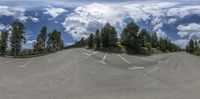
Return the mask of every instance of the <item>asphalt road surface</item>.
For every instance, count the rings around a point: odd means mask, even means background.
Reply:
[[[200,57],[195,56],[182,52],[175,53],[161,54],[149,56],[134,56],[123,54],[117,54],[98,52],[93,51],[84,49],[69,49],[48,55],[39,57],[22,59],[4,58],[0,57],[0,99],[200,99]]]

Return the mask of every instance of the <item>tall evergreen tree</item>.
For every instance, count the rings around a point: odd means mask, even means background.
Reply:
[[[108,23],[101,29],[101,38],[100,36],[102,45],[103,48],[114,47],[116,46],[118,40],[117,36],[117,32],[116,32],[115,28]]]
[[[160,50],[161,50],[165,52],[166,50],[167,41],[165,39],[161,38],[160,37],[159,46]]]
[[[195,39],[194,44],[194,51],[198,51],[199,47],[198,43]]]
[[[86,45],[86,42],[84,38],[80,38],[82,39],[78,42],[80,42],[80,46],[82,47]]]
[[[189,46],[189,52],[192,53],[194,52],[194,41],[191,39],[189,42],[188,48]]]
[[[145,47],[145,43],[149,41],[149,36],[146,30],[147,29],[143,29],[140,31],[139,38],[141,42],[141,46]]]
[[[155,34],[154,32],[151,36],[151,43],[153,48],[159,47],[158,46],[158,40],[156,32]]]
[[[7,31],[3,31],[1,32],[0,41],[0,54],[5,54],[7,47],[8,35],[9,35]]]
[[[185,49],[187,53],[188,51],[189,53],[189,46],[187,44]]]
[[[141,46],[138,35],[139,30],[139,26],[137,25],[133,22],[132,22],[128,24],[124,29],[121,36],[121,41],[122,45],[127,49],[125,50],[132,50],[135,52],[133,53],[138,53],[141,48],[140,48]]]
[[[61,49],[62,43],[61,32],[57,31],[58,30],[53,30],[52,32],[48,34],[47,48],[49,51],[55,51]]]
[[[43,26],[40,32],[40,36],[42,41],[42,50],[45,50],[46,49],[46,45],[47,33],[47,27],[44,26],[44,28]]]
[[[64,46],[64,42],[65,41],[61,40],[61,49],[64,49],[65,45]]]
[[[46,28],[45,26],[41,28],[40,33],[37,38],[37,41],[34,43],[33,48],[34,46],[34,51],[42,52],[43,51],[46,49],[46,45],[47,31],[47,26]]]
[[[21,48],[22,44],[21,46],[22,41],[25,41],[25,37],[24,34],[25,34],[24,30],[25,28],[23,23],[19,22],[15,22],[10,26],[12,27],[11,30],[12,33],[10,38],[11,44],[11,52],[13,56],[16,56],[20,54]]]
[[[190,46],[186,45],[186,52],[189,52],[189,47]]]
[[[88,48],[93,48],[93,44],[94,45],[93,43],[94,41],[94,37],[93,33],[91,33],[88,38],[87,44]]]
[[[99,29],[97,29],[95,35],[94,41],[97,49],[99,49],[101,45],[100,38],[100,33]]]

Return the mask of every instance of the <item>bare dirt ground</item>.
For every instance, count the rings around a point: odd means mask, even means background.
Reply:
[[[200,57],[195,56],[182,52],[175,53],[161,54],[150,56],[134,56],[123,54],[117,54],[97,52],[89,50],[83,49],[68,49],[70,50],[65,50],[52,54],[44,56],[39,57],[22,59],[4,58],[0,57],[0,99],[200,99]]]

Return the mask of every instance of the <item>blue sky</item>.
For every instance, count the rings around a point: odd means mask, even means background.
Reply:
[[[136,0],[47,0],[0,0],[0,30],[5,30],[10,28],[10,24],[15,21],[18,20],[22,21],[26,26],[26,32],[27,42],[24,46],[24,48],[31,48],[32,43],[34,42],[39,31],[42,26],[48,26],[49,32],[56,28],[62,32],[62,37],[67,45],[74,42],[82,37],[87,37],[90,33],[94,33],[95,30],[101,28],[104,24],[108,22],[112,24],[116,29],[120,36],[122,30],[126,25],[128,23],[132,21],[136,22],[140,27],[140,29],[145,28],[151,33],[156,32],[159,37],[163,37],[171,39],[175,43],[183,47],[185,46],[189,39],[193,39],[200,40],[200,0]]]

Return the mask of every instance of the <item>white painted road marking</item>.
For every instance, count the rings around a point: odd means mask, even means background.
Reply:
[[[84,52],[83,53],[88,56],[90,56],[94,55],[98,53],[96,50],[95,52],[94,52],[91,54]]]
[[[143,69],[145,67],[141,67],[133,66],[135,67],[128,68],[132,70]]]
[[[155,68],[152,70],[146,73],[151,73],[159,69],[159,67]]]
[[[99,51],[95,51],[94,53],[93,51],[93,54],[97,54],[98,52]]]
[[[46,56],[44,56],[47,60],[48,62],[47,63],[51,62],[53,61]]]
[[[126,62],[126,63],[131,64],[129,61],[124,58],[119,54],[118,55],[119,57]]]
[[[100,60],[101,63],[105,65],[107,63],[104,62],[107,56],[107,54],[106,52],[103,58],[101,62]]]
[[[31,58],[29,61],[24,64],[18,67],[25,68],[26,66],[27,65],[35,58]]]
[[[85,55],[90,56],[91,56],[91,54],[84,52]]]

